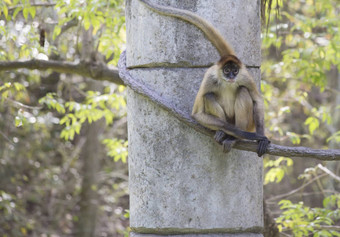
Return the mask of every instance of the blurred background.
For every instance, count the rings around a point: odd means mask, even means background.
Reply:
[[[1,0],[0,8],[0,237],[31,236],[48,237],[71,236],[127,236],[129,221],[127,132],[125,86],[104,80],[97,68],[104,67],[115,72],[120,53],[125,47],[124,0]],[[340,2],[336,0],[262,0],[262,58],[262,91],[265,101],[266,133],[273,143],[290,146],[299,145],[313,148],[340,149]],[[276,224],[281,236],[340,236],[340,161],[322,162],[316,159],[280,157],[264,155],[264,185],[266,212]]]

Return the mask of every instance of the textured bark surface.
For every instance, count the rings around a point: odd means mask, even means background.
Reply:
[[[226,236],[247,236],[251,233],[258,237],[263,227],[262,188],[262,160],[254,153],[234,149],[228,154],[223,153],[221,147],[210,138],[211,132],[199,125],[189,116],[197,92],[207,67],[219,59],[216,51],[197,28],[173,18],[164,17],[149,10],[134,0],[127,0],[126,5],[127,41],[127,58],[123,53],[120,63],[120,73],[126,83],[132,90],[128,90],[128,119],[130,194],[130,221],[132,236],[152,235],[183,235]],[[230,37],[231,44],[236,46],[235,51],[252,65],[259,66],[259,40],[260,25],[250,17],[259,14],[258,4],[253,1],[211,1],[199,0],[171,1],[151,0],[163,4],[186,9],[196,12],[219,28],[224,36]],[[236,44],[235,32],[240,33],[239,29],[245,29],[242,33],[248,40],[246,46],[240,41]],[[231,21],[238,15],[250,11],[242,17],[242,24],[224,24]],[[253,72],[259,82],[260,69],[254,67]],[[249,25],[258,26],[255,34]],[[126,63],[130,71],[126,70]]]
[[[127,47],[127,67],[153,67],[157,66],[176,67],[208,66],[219,60],[218,53],[211,43],[205,39],[203,33],[194,26],[173,18],[161,15],[152,11],[137,1],[126,0],[127,35],[133,35],[133,37],[127,37],[127,45],[132,47]],[[261,62],[261,54],[260,49],[261,41],[260,36],[261,32],[260,17],[260,1],[248,0],[237,1],[205,0],[182,0],[178,1],[170,0],[150,0],[150,2],[158,3],[162,5],[169,5],[176,8],[185,9],[194,12],[208,21],[213,24],[230,43],[233,47],[237,55],[243,62],[246,65],[259,67]]]

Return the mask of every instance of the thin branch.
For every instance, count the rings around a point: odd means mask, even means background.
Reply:
[[[117,68],[110,68],[103,63],[93,62],[83,62],[77,63],[67,62],[48,60],[40,60],[32,59],[34,60],[20,61],[0,61],[0,71],[6,71],[25,68],[31,70],[35,69],[42,70],[46,70],[50,69],[62,73],[70,73],[92,78],[96,80],[106,80],[122,86],[123,82],[119,76]]]
[[[327,196],[324,191],[324,189],[320,181],[320,179],[316,179],[316,183],[319,189],[324,197],[325,198]],[[317,177],[314,172],[313,175],[315,175]]]
[[[312,179],[306,183],[302,185],[298,188],[291,191],[287,193],[275,196],[271,198],[268,198],[267,201],[270,202],[275,200],[279,200],[292,195],[302,190],[307,186],[311,184],[315,181],[323,177],[327,176],[327,174],[322,174]]]
[[[8,62],[4,61],[0,62],[0,71],[5,71],[19,69],[23,68],[33,70],[33,69],[44,70],[50,69],[62,73],[69,73],[76,74],[98,80],[106,80],[115,84],[128,86],[136,92],[151,99],[155,103],[189,126],[198,131],[211,137],[214,135],[214,131],[207,129],[196,122],[189,114],[174,107],[171,103],[131,76],[126,67],[126,55],[123,51],[119,63],[119,74],[117,68],[110,68],[103,63],[93,62],[83,62],[77,63],[56,61],[50,60],[49,61],[43,60],[12,61]],[[268,148],[266,153],[272,155],[279,156],[313,158],[327,161],[340,160],[340,149],[330,149],[326,150],[322,149],[312,149],[305,147],[291,147],[278,145],[271,143]],[[235,146],[236,149],[248,151],[256,152],[257,148],[257,142],[253,141],[239,141]]]
[[[303,196],[309,196],[322,195],[323,193],[319,191],[315,192],[310,192],[296,193],[290,195],[291,197],[294,196],[298,196],[296,195]],[[330,195],[339,193],[334,190],[324,190],[324,193],[330,194]],[[273,200],[273,201],[266,200],[266,203],[269,205],[275,205],[275,206],[277,205],[277,201]],[[277,196],[273,197],[274,198]]]
[[[336,180],[340,182],[340,177],[336,175],[331,171],[322,165],[320,164],[318,164],[317,167],[329,175]]]
[[[11,100],[13,99],[6,98],[5,100],[10,103],[12,103],[15,107],[20,108],[28,109],[33,110],[39,110],[43,108],[44,107],[38,106],[40,107],[36,106],[32,106],[26,105],[17,101]]]
[[[292,236],[288,234],[283,232],[280,232],[280,234],[288,237],[290,237]]]
[[[53,7],[57,4],[55,3],[34,3],[30,4],[29,5],[27,4],[25,5],[21,4],[8,8],[9,11],[12,11],[16,9],[17,8],[32,7]]]
[[[340,231],[340,226],[333,226],[321,225],[317,226],[319,225],[315,225],[314,224],[313,229],[318,230],[325,230]],[[282,230],[285,231],[290,231],[291,229],[292,228],[283,227]],[[306,228],[309,226],[305,225],[300,225],[296,227],[300,228]],[[284,232],[280,232],[281,235]]]
[[[169,112],[178,119],[194,129],[202,133],[212,137],[214,135],[214,131],[208,129],[202,126],[195,121],[187,112],[179,110],[173,106],[173,104],[162,97],[146,86],[137,79],[131,76],[131,75],[126,67],[126,55],[125,51],[121,54],[118,66],[119,70],[119,74],[125,85],[128,86],[137,93],[147,97],[155,103],[161,107]],[[312,149],[305,147],[292,147],[282,146],[271,143],[268,148],[266,153],[271,155],[289,157],[296,157],[313,158],[321,160],[340,160],[340,150],[336,149],[330,149],[326,150],[320,149]],[[254,141],[238,141],[234,148],[241,150],[256,152],[258,144]]]
[[[340,226],[331,226],[321,225],[319,226],[315,226],[312,228],[322,230],[327,230],[340,231]]]
[[[65,23],[62,27],[59,36],[58,34],[54,41],[54,45],[58,45],[59,40],[63,35],[64,33],[73,27],[77,26],[79,22],[80,21],[76,18],[73,18],[73,19]]]
[[[1,131],[0,130],[0,135],[2,135],[4,139],[8,141],[10,144],[15,145],[13,141],[12,143],[12,141],[6,134]]]

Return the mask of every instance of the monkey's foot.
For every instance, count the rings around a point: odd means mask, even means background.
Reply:
[[[233,147],[235,144],[237,140],[234,138],[228,138],[230,139],[225,139],[222,143],[223,148],[223,152],[226,153],[230,152]]]
[[[216,131],[214,138],[219,144],[223,144],[221,143],[227,138],[227,134],[226,134],[221,130],[217,130],[219,131]]]
[[[270,143],[270,139],[269,141],[267,137],[266,139],[262,140],[259,141],[257,151],[258,156],[260,157],[266,153],[268,146]]]

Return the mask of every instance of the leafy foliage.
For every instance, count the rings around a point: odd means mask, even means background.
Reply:
[[[116,162],[120,160],[124,163],[128,162],[127,161],[127,154],[128,156],[127,148],[128,144],[127,141],[120,140],[116,139],[105,139],[103,142],[106,146],[108,150],[108,151],[107,155],[114,158],[115,163]]]
[[[103,118],[105,118],[107,125],[112,124],[114,118],[122,112],[126,105],[124,97],[122,95],[114,94],[101,94],[98,92],[90,91],[86,91],[87,94],[84,103],[79,103],[74,101],[70,101],[63,103],[63,101],[57,101],[55,93],[49,93],[44,97],[42,97],[39,101],[40,104],[44,104],[50,109],[55,109],[59,113],[65,115],[61,118],[60,123],[61,125],[65,125],[65,127],[61,132],[60,136],[66,140],[73,140],[75,135],[80,133],[81,127],[83,123],[87,121],[90,124]],[[125,114],[120,114],[121,117]]]
[[[281,157],[275,160],[269,160],[265,161],[264,169],[265,168],[271,168],[269,169],[268,169],[265,175],[264,184],[269,184],[267,183],[273,182],[280,183],[284,176],[288,171],[288,167],[292,166],[293,164],[293,160],[289,158]]]
[[[125,227],[129,224],[122,211],[128,207],[127,196],[127,166],[120,161],[127,161],[127,147],[126,136],[120,132],[124,128],[117,127],[117,121],[122,121],[126,113],[124,88],[105,82],[95,83],[88,79],[73,75],[56,72],[20,69],[16,71],[10,70],[0,72],[0,236],[69,236],[77,232],[76,227],[82,218],[80,214],[84,174],[82,170],[84,160],[82,152],[83,141],[94,135],[98,141],[107,141],[111,139],[116,142],[105,142],[108,146],[109,154],[114,159],[108,159],[104,148],[92,157],[97,159],[101,169],[97,181],[92,186],[98,198],[98,220],[97,231],[100,236],[120,236],[126,232]],[[116,65],[122,47],[125,41],[124,8],[123,0],[85,1],[66,1],[62,0],[50,1],[6,0],[0,2],[0,61],[20,61],[30,59],[35,59],[76,62],[80,60],[93,60],[97,63]],[[87,127],[95,122],[100,123],[106,121],[105,129],[89,136],[86,132]],[[91,45],[84,46],[82,40],[84,28],[88,29]],[[90,55],[82,54],[83,49],[89,49]]]
[[[280,207],[283,211],[282,215],[277,219],[278,226],[281,232],[283,228],[287,228],[291,230],[295,237],[299,237],[308,236],[312,233],[314,237],[333,236],[340,236],[340,232],[332,230],[332,226],[336,221],[340,220],[340,195],[332,195],[324,199],[324,208],[311,208],[303,204],[303,202],[293,203],[288,200],[283,200],[279,202]]]
[[[295,0],[289,1],[278,1],[272,1],[272,7],[280,10],[273,12],[266,17],[272,19],[267,31],[263,33],[263,44],[265,59],[262,64],[263,78],[262,89],[265,99],[266,108],[268,112],[266,118],[272,139],[288,145],[300,145],[318,148],[339,148],[340,114],[337,108],[340,95],[339,67],[340,63],[340,36],[339,31],[340,27],[339,14],[340,6],[336,0],[308,1]],[[281,214],[276,218],[280,231],[284,232],[284,236],[339,236],[337,229],[330,227],[339,225],[339,214],[335,200],[339,199],[339,186],[337,182],[333,182],[331,177],[320,174],[318,168],[312,168],[318,163],[314,162],[308,163],[298,159],[294,160],[294,166],[289,158],[274,159],[266,156],[265,163],[266,173],[264,183],[271,193],[276,187],[271,183],[279,183],[283,186],[296,187],[293,191],[285,189],[277,189],[277,192],[290,200],[283,200],[279,202],[280,210],[275,203],[270,203],[272,209]],[[336,172],[332,175],[338,175],[338,164],[330,163],[328,172]],[[325,205],[329,200],[333,200],[332,205]],[[303,192],[310,192],[309,196],[305,196]],[[300,177],[297,181],[293,175]],[[321,206],[323,202],[323,208],[312,206]],[[274,196],[272,200],[278,200]],[[297,188],[301,185],[301,189]]]
[[[277,63],[273,57],[268,57],[269,60],[264,62],[263,70],[270,83],[265,83],[262,87],[266,100],[272,103],[266,103],[270,111],[268,119],[276,122],[272,123],[271,130],[289,138],[293,135],[296,143],[296,135],[308,139],[312,137],[287,130],[284,135],[282,128],[282,119],[278,119],[282,114],[286,115],[300,113],[296,118],[301,118],[308,129],[308,133],[312,135],[317,131],[324,130],[324,126],[332,124],[332,115],[335,111],[326,105],[320,106],[311,95],[313,92],[317,97],[322,92],[329,89],[327,82],[327,71],[333,70],[335,66],[339,71],[340,59],[339,36],[338,32],[339,26],[339,20],[337,12],[339,6],[333,0],[317,1],[303,1],[296,0],[287,2],[281,6],[281,11],[278,19],[274,26],[270,26],[268,33],[263,34],[263,47],[267,49],[274,49],[282,52],[282,57],[278,58]],[[282,98],[285,102],[285,106],[278,106],[278,102],[272,98]],[[295,106],[296,110],[283,113],[280,109],[285,108],[291,108]],[[300,105],[301,109],[297,109]],[[329,100],[326,96],[326,101]],[[328,92],[327,96],[330,97]]]

